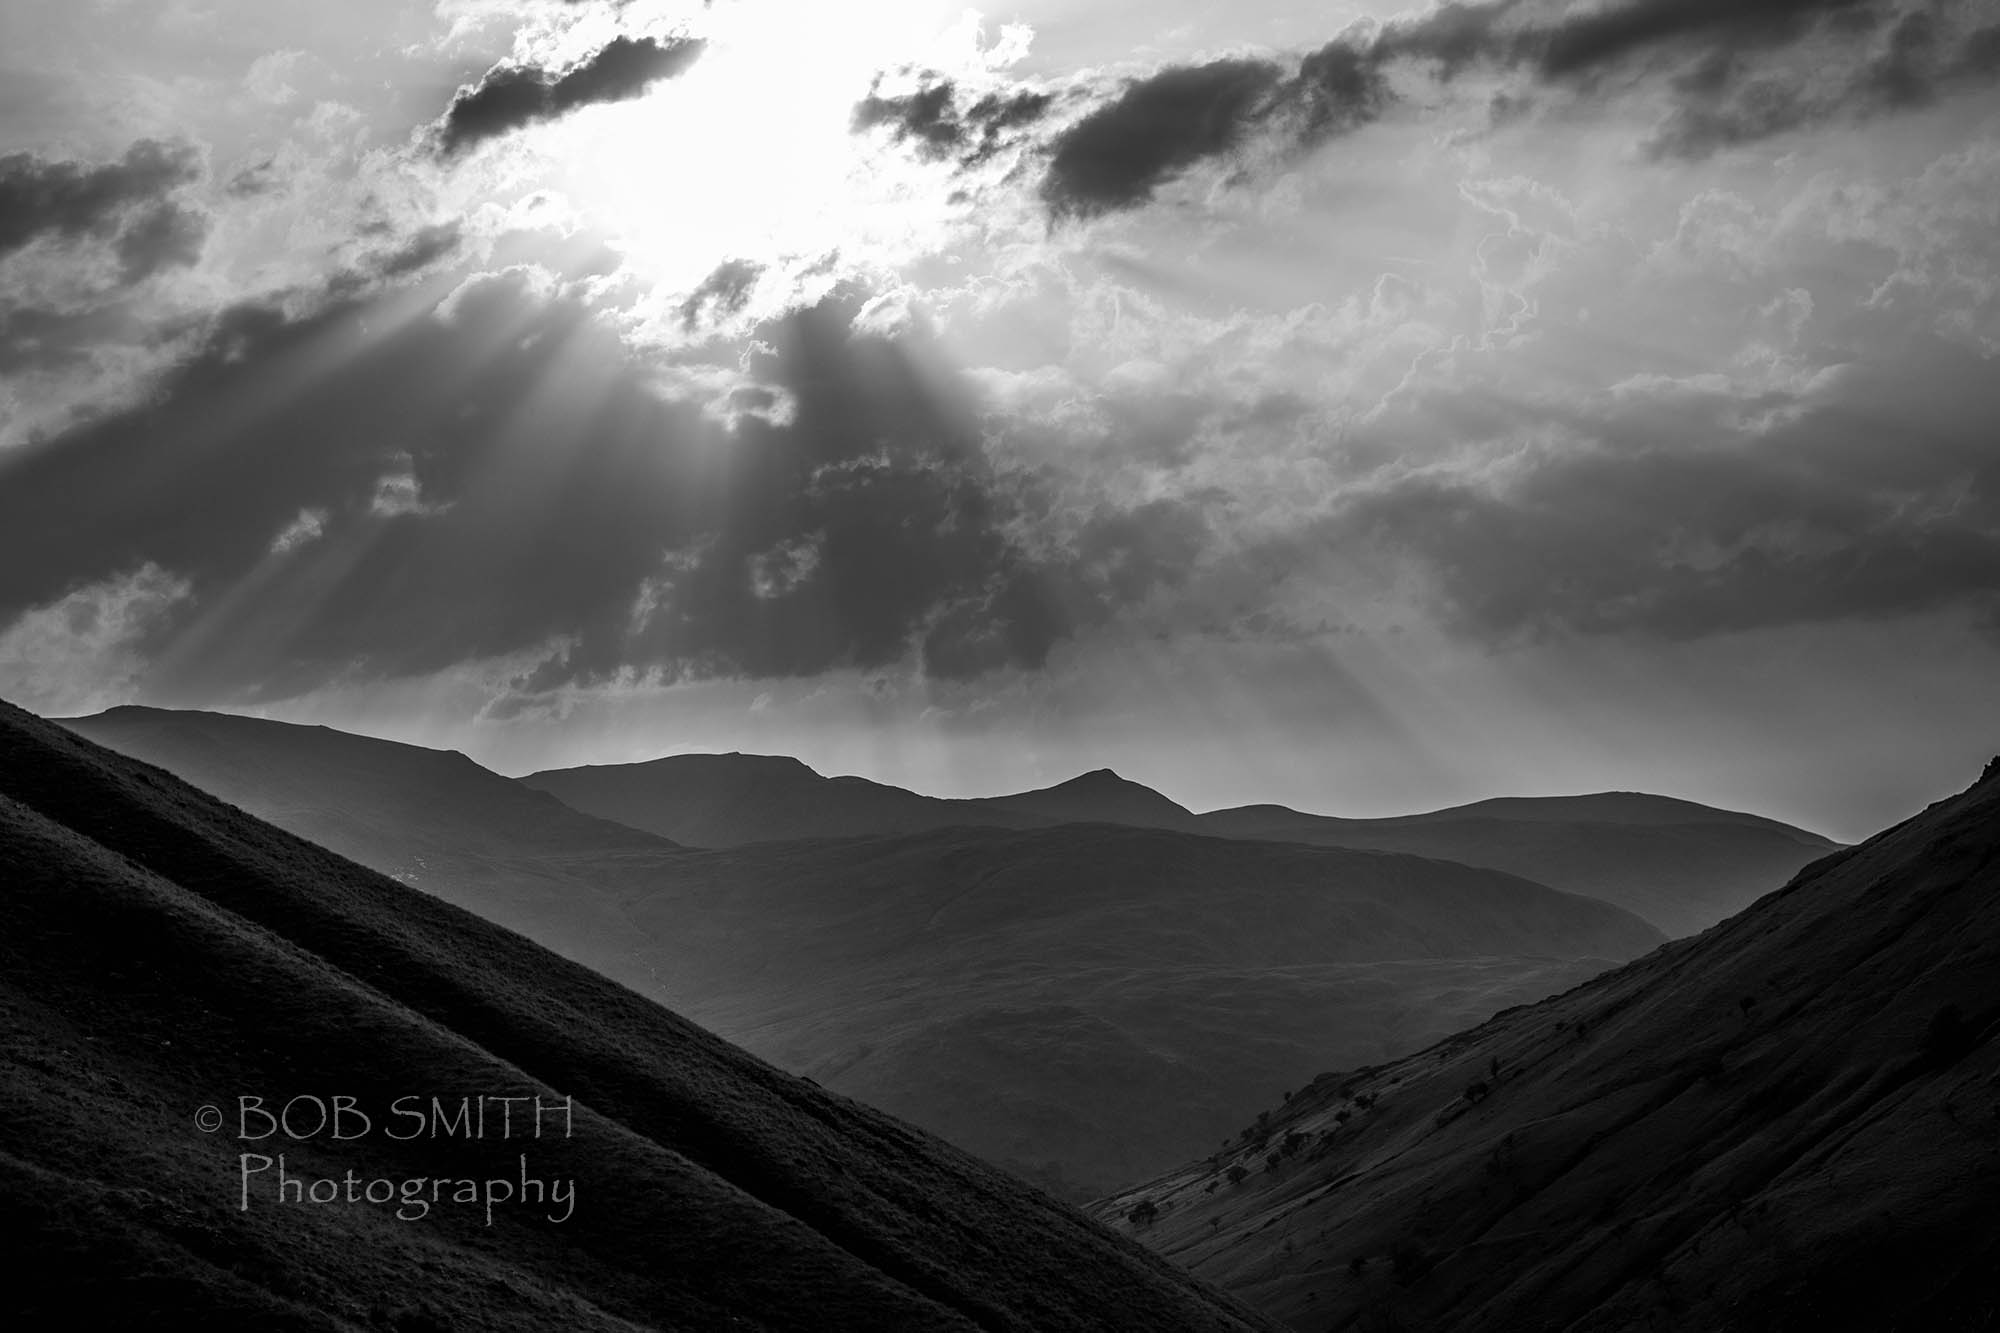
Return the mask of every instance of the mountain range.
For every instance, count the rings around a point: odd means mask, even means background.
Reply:
[[[576,809],[694,846],[724,847],[802,837],[898,833],[971,824],[1016,828],[1071,822],[1104,822],[1240,839],[1401,852],[1493,869],[1618,904],[1675,937],[1696,932],[1728,916],[1838,845],[1819,835],[1762,817],[1644,793],[1498,798],[1444,810],[1389,818],[1357,819],[1308,814],[1273,804],[1195,813],[1150,788],[1101,769],[1042,790],[973,800],[938,799],[856,777],[823,777],[793,758],[732,754],[672,756],[643,763],[548,770],[523,777],[523,784],[553,794]]]
[[[633,987],[767,1059],[886,1109],[1079,1201],[1174,1164],[1332,1061],[1375,1062],[1419,1047],[1507,1006],[1549,995],[1660,944],[1662,934],[1618,907],[1491,870],[1397,854],[1223,838],[1157,827],[1077,822],[1013,828],[951,826],[910,833],[690,847],[585,814],[457,755],[260,719],[127,708],[66,724],[326,846],[513,929]],[[1104,774],[1067,785],[1068,791],[1159,804],[1166,799]],[[1065,787],[1033,795],[1045,820]],[[810,771],[758,759],[752,769]]]

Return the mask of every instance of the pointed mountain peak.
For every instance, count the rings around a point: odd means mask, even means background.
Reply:
[[[1173,828],[1191,827],[1196,819],[1190,811],[1156,790],[1122,776],[1109,768],[1099,768],[1046,788],[990,799],[989,805],[1032,814],[1062,822],[1106,822],[1148,827]]]
[[[1112,769],[1107,767],[1092,770],[1058,784],[1048,790],[1071,790],[1085,788],[1113,788],[1138,787],[1142,785],[1124,778]]]

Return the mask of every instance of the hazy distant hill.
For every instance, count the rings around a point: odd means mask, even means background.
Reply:
[[[1437,811],[1379,819],[1350,819],[1308,814],[1277,805],[1250,806],[1195,814],[1152,789],[1101,769],[1047,789],[980,800],[942,800],[850,777],[825,778],[793,759],[765,756],[682,755],[641,764],[548,771],[522,780],[585,812],[697,846],[730,846],[802,836],[857,836],[973,824],[1020,828],[1068,822],[1109,822],[1230,837],[1395,851],[1495,869],[1615,903],[1676,936],[1694,933],[1728,916],[1838,845],[1819,835],[1759,816],[1643,793],[1497,798]]]
[[[999,1162],[1083,1187],[1135,1178],[1229,1130],[1262,1099],[1306,1080],[1325,1042],[1366,1061],[1407,1050],[1508,1005],[1551,993],[1658,944],[1658,932],[1611,906],[1481,870],[1407,857],[1213,839],[1156,830],[1085,824],[1047,830],[948,829],[904,838],[784,843],[689,855],[671,885],[627,908],[642,935],[680,942],[679,984],[706,997],[688,1011],[770,1058],[923,1124]]]
[[[1660,943],[1659,933],[1617,908],[1501,874],[1410,857],[1248,842],[1101,824],[1014,830],[958,827],[896,837],[793,841],[700,851],[578,816],[551,832],[522,817],[551,799],[455,757],[256,719],[120,710],[69,724],[190,776],[253,813],[324,833],[329,845],[512,927],[635,986],[769,1059],[911,1118],[967,1147],[1074,1191],[1101,1190],[1172,1163],[1234,1126],[1250,1110],[1324,1066],[1329,1049],[1359,1063],[1406,1051],[1504,1007],[1552,993]],[[340,820],[316,814],[312,791],[331,755],[325,800]],[[429,823],[432,810],[447,812],[448,836]]]
[[[943,800],[857,777],[825,778],[792,757],[735,754],[681,755],[636,764],[592,766],[539,772],[519,780],[526,786],[552,794],[576,809],[693,846],[720,847],[793,838],[909,833],[962,825],[1027,828],[1060,822],[1009,808],[997,802]]]
[[[1155,791],[1103,768],[1045,789],[985,799],[937,798],[851,776],[826,778],[793,757],[730,753],[677,755],[640,763],[545,770],[519,779],[528,786],[552,794],[576,809],[693,846],[722,847],[802,837],[841,837],[918,832],[958,826],[1033,828],[1065,823],[1102,822],[1202,832],[1199,817]]]
[[[636,995],[521,938],[225,807],[175,779],[0,705],[0,840],[8,867],[0,914],[6,1057],[0,1065],[0,1209],[11,1241],[4,1308],[14,1326],[31,1328],[544,1329],[1248,1330],[1263,1322],[1150,1254],[932,1137],[762,1063]],[[388,1109],[408,1097],[575,1099],[569,1137],[526,1138],[526,1103],[511,1108],[523,1137],[468,1139],[449,1127],[416,1133]],[[273,1108],[298,1095],[351,1097],[374,1126],[337,1141],[302,1112],[302,1138],[238,1139],[237,1097],[259,1095]],[[333,1184],[327,1199],[281,1196],[277,1174]],[[524,1175],[542,1184],[545,1203],[506,1197]],[[430,1215],[399,1220],[412,1180]],[[243,1152],[285,1159],[244,1175]],[[456,1202],[462,1180],[496,1207]],[[219,1133],[200,1121],[205,1105],[223,1111]]]
[[[1384,819],[1350,820],[1304,814],[1272,805],[1211,812],[1200,817],[1203,829],[1228,836],[1407,852],[1494,868],[1619,904],[1677,937],[1703,930],[1785,882],[1800,867],[1836,849],[1839,844],[1780,822],[1669,798],[1630,793],[1609,793],[1582,797],[1506,798],[1425,814]]]
[[[1159,1248],[1300,1329],[1989,1329],[2000,1323],[2000,1227],[1991,1211],[2000,1177],[2000,759],[1973,788],[1856,847],[1831,855],[1719,927],[1385,1067],[1326,1075],[1278,1106],[1229,1151],[1119,1195],[1100,1207]],[[1142,1200],[1159,1214],[1128,1220]]]

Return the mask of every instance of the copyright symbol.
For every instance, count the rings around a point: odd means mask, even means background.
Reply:
[[[197,1109],[194,1117],[196,1128],[205,1133],[214,1133],[222,1128],[224,1121],[223,1111],[213,1105],[205,1105]]]

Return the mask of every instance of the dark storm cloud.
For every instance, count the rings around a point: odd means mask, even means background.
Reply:
[[[1956,20],[1964,11],[1946,3],[1909,8],[1899,13],[1884,9],[1846,9],[1826,20],[1829,29],[1839,31],[1843,19],[1852,23],[1847,34],[1870,45],[1859,59],[1827,61],[1824,68],[1763,70],[1752,52],[1718,48],[1687,67],[1670,84],[1676,95],[1673,107],[1644,146],[1652,156],[1698,159],[1723,149],[1790,131],[1922,107],[1961,88],[1990,84],[2000,66],[1992,29],[1969,29]],[[1866,30],[1856,21],[1865,16],[1879,21]]]
[[[1670,95],[1670,112],[1647,146],[1653,155],[1695,157],[1792,129],[1924,104],[1947,89],[1987,80],[2000,65],[2000,38],[1992,27],[1972,28],[1968,3],[1895,3],[1891,0],[1644,0],[1552,17],[1547,6],[1515,0],[1486,4],[1446,4],[1406,20],[1351,31],[1306,56],[1294,71],[1263,59],[1229,59],[1165,69],[1128,85],[1053,138],[1040,193],[1052,217],[1088,216],[1142,205],[1162,185],[1202,162],[1227,157],[1253,141],[1300,149],[1379,120],[1397,100],[1389,78],[1398,66],[1447,84],[1474,69],[1512,76],[1573,98],[1613,96],[1619,79],[1660,78]],[[1775,53],[1822,51],[1831,57],[1772,64]]]
[[[1745,426],[1715,403],[1574,423],[1595,436],[1592,443],[1543,458],[1503,484],[1422,476],[1361,495],[1347,504],[1314,538],[1331,546],[1385,550],[1428,572],[1446,622],[1477,638],[1504,642],[1556,633],[1632,633],[1680,639],[1792,624],[1969,608],[2000,633],[2000,457],[1991,448],[1991,422],[2000,411],[1994,363],[1938,346],[1923,366],[1860,372],[1810,403],[1789,403],[1787,420],[1761,430]]]
[[[947,156],[957,149],[963,137],[963,131],[956,114],[954,84],[945,80],[924,87],[913,93],[884,98],[872,93],[855,105],[850,124],[853,131],[860,132],[880,126],[889,126],[896,140],[915,140],[929,156]]]
[[[638,38],[620,36],[578,64],[559,74],[535,66],[497,65],[476,85],[458,91],[437,130],[438,150],[448,155],[539,122],[551,120],[587,105],[628,100],[641,96],[651,83],[683,73],[699,56],[705,43],[688,37]]]
[[[1271,114],[1285,78],[1279,66],[1266,61],[1225,59],[1198,66],[1174,67],[1131,84],[1111,102],[1087,115],[1056,138],[1040,193],[1052,216],[1086,216],[1135,206],[1148,200],[1157,186],[1194,164],[1237,148],[1252,125]]]
[[[131,289],[166,270],[190,266],[199,261],[210,228],[210,216],[175,196],[202,175],[195,150],[148,140],[135,143],[119,161],[103,164],[47,160],[24,153],[0,158],[0,262],[45,239],[85,248],[51,260],[59,266],[82,257],[81,279],[58,306],[44,306],[0,292],[0,374],[35,374],[84,368],[108,348],[132,344]],[[94,271],[104,259],[110,262],[110,274]]]
[[[930,160],[958,159],[963,165],[974,165],[989,158],[1007,142],[1007,135],[1041,120],[1053,103],[1053,95],[1031,90],[986,94],[962,109],[954,82],[938,79],[911,93],[883,97],[874,92],[855,105],[849,126],[856,134],[885,127],[895,141],[914,144],[919,155]]]
[[[1009,534],[1036,499],[987,465],[976,402],[934,349],[907,334],[885,339],[855,327],[866,293],[847,290],[756,331],[755,387],[796,407],[782,419],[719,424],[699,402],[662,399],[658,366],[636,362],[590,312],[517,271],[480,277],[453,293],[448,321],[427,312],[444,288],[391,288],[297,319],[257,306],[232,309],[149,403],[0,458],[0,621],[149,564],[192,589],[160,633],[170,648],[147,682],[153,698],[192,701],[247,691],[277,698],[331,681],[417,676],[476,659],[567,645],[518,684],[523,691],[608,681],[625,674],[795,676],[917,659],[938,677],[1043,661],[1055,642],[1155,585],[1172,546],[1106,520],[1077,567],[1023,553]]]
[[[127,283],[136,283],[166,268],[191,265],[199,260],[209,227],[208,215],[171,201],[153,205],[137,215],[116,238],[114,252],[119,262],[121,279]]]
[[[0,258],[47,236],[72,241],[91,239],[112,241],[119,249],[120,265],[143,276],[167,264],[191,262],[197,255],[206,220],[167,197],[201,176],[197,156],[192,148],[145,140],[135,143],[120,161],[101,165],[47,160],[27,153],[0,157]]]
[[[1798,40],[1817,24],[1845,11],[1871,20],[1879,9],[1878,0],[1642,0],[1575,15],[1546,27],[1529,28],[1514,38],[1517,50],[1531,54],[1538,72],[1546,78],[1559,79],[1581,75],[1679,44],[1698,43],[1707,47],[1775,46]]]

